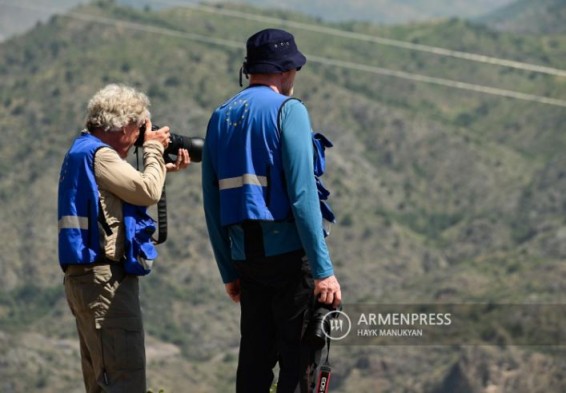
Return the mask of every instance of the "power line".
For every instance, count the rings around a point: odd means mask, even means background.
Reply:
[[[321,64],[362,71],[414,81],[432,84],[493,95],[557,106],[566,107],[566,101],[564,100],[529,94],[508,90],[481,85],[427,76],[418,74],[355,63],[310,55],[308,56],[309,61],[316,62]]]
[[[234,17],[261,22],[283,25],[295,28],[339,37],[352,39],[417,51],[482,63],[500,66],[562,77],[566,77],[566,70],[522,62],[493,57],[466,52],[419,44],[398,40],[374,36],[366,34],[345,31],[333,28],[309,24],[278,18],[269,17],[255,14],[251,14],[238,11],[206,6],[205,5],[181,2],[175,2],[159,0],[152,0],[159,3],[183,6],[194,10]]]
[[[174,37],[188,39],[194,41],[241,49],[242,47],[241,43],[212,37],[169,29],[146,25],[134,22],[109,18],[97,15],[91,15],[80,13],[74,11],[70,11],[59,16],[63,17],[67,17],[80,20],[116,26],[120,24],[133,29],[146,32],[166,35]],[[47,7],[8,3],[2,0],[0,0],[0,4],[36,11],[52,11],[55,9],[57,12],[65,10],[51,7]]]
[[[272,23],[324,34],[345,38],[368,42],[410,50],[481,63],[500,66],[561,77],[566,77],[566,70],[534,64],[488,56],[467,52],[452,50],[444,48],[414,43],[359,33],[345,31],[338,29],[292,21],[280,18],[276,18],[242,12],[235,10],[230,10],[216,7],[212,7],[185,1],[152,0],[153,3],[160,3],[166,5],[187,7],[194,10],[266,23]],[[24,8],[33,9],[38,7],[7,3],[4,1],[0,1],[3,4]]]
[[[242,49],[242,44],[239,42],[212,37],[199,34],[179,31],[171,29],[145,25],[140,23],[121,20],[94,15],[82,14],[75,12],[70,12],[61,16],[92,22],[116,26],[121,25],[133,29],[146,32],[166,35],[174,37],[186,39],[202,43],[211,44],[227,47]]]
[[[321,57],[314,55],[306,54],[310,61],[316,63],[361,71],[418,82],[433,84],[503,97],[517,99],[555,106],[566,107],[566,101],[552,98],[474,84],[440,78],[431,77],[423,75],[362,64]],[[194,33],[183,32],[167,28],[163,28],[145,25],[140,23],[127,21],[104,17],[97,15],[82,14],[77,12],[70,12],[62,16],[90,22],[98,23],[115,26],[122,25],[129,28],[150,33],[161,34],[190,40],[202,43],[211,44],[232,48],[243,49],[242,43],[236,41],[221,39]]]
[[[528,94],[486,86],[439,78],[401,71],[338,60],[306,54],[309,61],[326,65],[336,66],[342,68],[358,70],[386,76],[438,85],[504,97],[511,98],[557,106],[566,107],[566,101],[547,97]],[[147,26],[139,23],[117,20],[110,18],[105,18],[72,12],[66,15],[88,21],[114,25],[122,24],[128,27],[152,33],[158,33],[192,40],[205,43],[209,43],[234,48],[243,49],[243,45],[239,42],[222,39],[218,39],[198,34],[181,32],[174,30],[163,28]]]

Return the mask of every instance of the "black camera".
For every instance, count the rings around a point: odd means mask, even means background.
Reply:
[[[199,137],[187,137],[170,132],[170,142],[163,155],[166,162],[175,162],[175,157],[177,154],[179,149],[184,149],[188,150],[191,162],[201,162],[202,158],[202,151],[204,144],[204,139]],[[143,145],[146,128],[145,124],[140,127],[140,133],[134,145],[137,147],[142,147]],[[161,128],[160,126],[152,125],[152,131],[155,131]]]
[[[304,336],[305,343],[317,350],[321,349],[326,345],[327,338],[331,336],[331,320],[338,317],[338,313],[332,313],[342,308],[336,309],[330,305],[325,304],[317,301],[309,320]]]

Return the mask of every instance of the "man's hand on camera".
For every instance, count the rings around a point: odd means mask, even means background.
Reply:
[[[341,304],[341,291],[340,286],[335,276],[333,275],[323,279],[315,279],[315,284],[314,295],[318,298],[319,302],[326,304],[332,304],[333,307],[336,308]]]
[[[151,140],[154,140],[162,144],[166,149],[170,142],[170,128],[166,126],[152,132],[145,132],[144,137],[144,142]],[[146,123],[146,129],[151,131],[151,122],[148,120]]]
[[[240,301],[240,280],[238,279],[236,280],[225,284],[225,288],[227,293],[230,297],[235,303],[239,303]]]
[[[190,162],[190,157],[187,149],[179,149],[177,154],[177,158],[175,163],[167,163],[166,166],[167,172],[175,172],[179,171],[188,167],[191,161]]]

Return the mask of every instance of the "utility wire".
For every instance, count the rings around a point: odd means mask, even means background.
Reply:
[[[500,66],[561,77],[566,77],[566,70],[561,69],[483,55],[414,43],[359,33],[345,31],[339,29],[292,21],[280,18],[276,18],[242,12],[240,11],[208,6],[185,1],[152,0],[152,3],[158,3],[171,6],[180,6],[199,11],[245,19],[259,22],[283,25],[299,29],[340,37],[368,42],[410,50],[482,63]],[[23,8],[34,9],[38,8],[47,9],[49,8],[17,4],[0,1],[0,4],[5,4]]]
[[[366,65],[362,64],[308,55],[309,61],[316,62],[321,64],[362,71],[414,81],[427,83],[476,92],[528,101],[557,106],[566,107],[566,101],[564,100],[529,94],[508,90],[481,85],[439,78],[418,74]]]
[[[431,77],[423,75],[362,64],[321,57],[314,55],[306,54],[311,62],[343,68],[361,71],[418,82],[433,84],[503,97],[517,99],[555,106],[566,107],[566,101],[552,98],[474,84],[440,78]],[[243,49],[242,43],[235,41],[216,38],[198,34],[179,31],[170,29],[144,25],[140,23],[127,21],[104,17],[97,15],[92,15],[75,12],[70,12],[61,16],[91,22],[115,26],[123,26],[140,31],[171,36],[208,44],[212,44],[232,48]]]
[[[293,21],[280,18],[275,18],[233,10],[207,6],[198,4],[157,0],[152,1],[164,4],[184,6],[199,11],[273,24],[284,25],[295,28],[324,34],[339,37],[363,41],[410,50],[424,52],[442,56],[455,58],[489,64],[562,77],[566,77],[566,70],[522,62],[498,58],[466,52],[419,44],[398,40],[374,36],[366,34],[352,32],[321,26]]]
[[[566,107],[566,101],[547,97],[528,94],[486,86],[439,78],[401,71],[332,59],[308,54],[305,54],[311,62],[343,68],[363,71],[386,76],[438,85],[510,98],[518,99],[556,106]],[[67,16],[87,21],[115,25],[121,24],[130,28],[152,33],[156,33],[188,39],[204,43],[209,43],[234,48],[243,49],[242,43],[234,41],[214,38],[207,36],[191,33],[182,32],[165,28],[153,27],[134,22],[123,21],[104,17],[82,14],[71,12]]]
[[[109,18],[98,15],[91,15],[70,11],[59,16],[91,22],[97,22],[103,24],[116,26],[120,25],[140,31],[159,34],[188,39],[194,41],[241,49],[243,44],[233,41],[227,40],[196,34],[169,29],[146,25],[134,22]],[[37,11],[53,11],[54,9],[58,12],[64,12],[62,8],[45,7],[11,3],[0,0],[0,4]]]

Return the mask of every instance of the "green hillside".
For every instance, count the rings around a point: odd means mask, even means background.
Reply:
[[[352,0],[348,1],[336,0],[312,0],[308,1],[292,0],[247,0],[238,2],[254,5],[260,7],[269,7],[281,9],[288,11],[298,11],[328,21],[360,20],[383,24],[393,24],[452,17],[469,18],[488,13],[513,1],[513,0],[404,0]],[[121,0],[125,2],[136,3],[132,0]],[[145,0],[151,4],[152,0]]]
[[[332,191],[331,202],[339,220],[328,240],[346,303],[384,304],[429,302],[564,303],[566,260],[566,159],[565,108],[483,94],[309,61],[298,75],[295,92],[311,110],[312,124],[336,143],[328,155],[327,184]],[[157,12],[118,7],[111,1],[99,1],[41,25],[0,45],[0,116],[3,128],[0,149],[0,230],[5,236],[0,262],[0,392],[80,392],[81,384],[75,326],[65,301],[56,252],[56,197],[59,167],[70,142],[83,126],[86,103],[92,94],[109,82],[125,82],[146,91],[152,100],[152,119],[182,135],[203,136],[209,116],[214,107],[240,88],[237,83],[245,39],[266,24],[182,8]],[[147,333],[149,385],[170,392],[223,392],[232,390],[238,346],[238,310],[226,296],[209,247],[201,204],[199,164],[193,164],[188,170],[167,178],[169,236],[153,274],[143,279],[141,292]],[[551,393],[564,391],[565,354],[558,348],[514,347],[335,346],[332,392],[375,392],[478,393],[482,392]],[[359,40],[291,28],[302,50],[308,55],[566,100],[566,79],[384,46]],[[360,22],[340,26],[353,32],[566,69],[566,36],[517,36],[454,20],[384,28]],[[281,28],[290,20],[315,25],[321,23],[306,16],[244,7],[224,6],[231,9],[282,18]]]
[[[329,21],[363,20],[378,23],[392,24],[435,19],[441,17],[451,17],[470,18],[488,13],[512,2],[512,0],[407,0],[351,0],[346,2],[341,0],[313,0],[309,1],[287,0],[228,0],[223,3],[240,4],[249,4],[269,9],[274,8],[305,13],[314,17]],[[0,5],[0,41],[16,34],[20,34],[31,28],[39,21],[44,22],[52,15],[62,13],[74,6],[89,2],[85,0],[59,0],[55,2],[51,0],[1,0]],[[118,4],[141,8],[148,7],[152,9],[160,9],[177,5],[193,5],[201,2],[194,0],[117,0]],[[222,1],[210,0],[205,3],[222,3]]]

